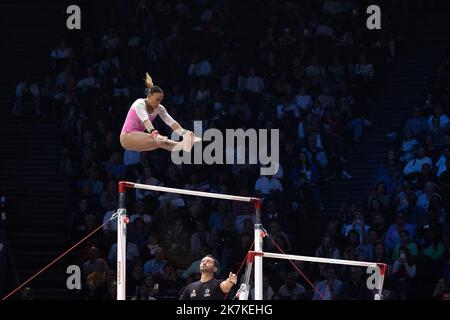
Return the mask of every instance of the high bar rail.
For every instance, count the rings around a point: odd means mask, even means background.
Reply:
[[[380,263],[349,260],[334,259],[326,258],[315,257],[295,255],[285,254],[272,253],[268,252],[259,252],[251,251],[250,253],[256,256],[262,256],[265,258],[270,258],[292,260],[310,262],[322,263],[335,264],[355,266],[368,267],[376,267],[385,266],[385,263]]]
[[[252,197],[247,197],[231,195],[206,192],[199,191],[189,190],[158,186],[142,184],[122,181],[119,184],[119,192],[125,192],[125,188],[143,189],[153,191],[165,192],[172,193],[195,196],[213,198],[220,199],[237,201],[246,202],[257,202],[262,200],[260,198]]]

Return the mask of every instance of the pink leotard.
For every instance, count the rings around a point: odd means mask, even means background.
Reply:
[[[145,99],[137,99],[130,108],[126,118],[122,129],[122,133],[126,133],[136,131],[141,132],[145,132],[144,121],[148,120],[152,121],[159,115],[164,122],[169,126],[176,122],[168,113],[164,106],[160,105],[150,114],[147,110],[145,103]]]

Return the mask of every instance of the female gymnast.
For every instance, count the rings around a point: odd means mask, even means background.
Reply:
[[[164,97],[164,91],[158,86],[154,86],[152,79],[147,72],[145,82],[147,87],[145,92],[147,97],[138,99],[131,105],[120,135],[120,142],[123,148],[127,150],[142,152],[145,151],[151,151],[160,148],[171,151],[177,151],[182,150],[190,152],[194,143],[201,140],[199,137],[195,137],[193,132],[182,128],[181,125],[170,116],[164,106],[160,104]],[[153,126],[152,121],[158,116],[179,135],[183,137],[183,140],[179,142],[168,139],[168,137],[160,135],[158,131]]]

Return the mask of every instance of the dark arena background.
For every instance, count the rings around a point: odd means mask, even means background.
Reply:
[[[309,300],[450,300],[450,90],[450,3],[444,0],[384,1],[328,0],[218,0],[0,1],[0,182],[1,204],[0,237],[0,296],[5,300],[117,300],[122,291],[126,300],[177,300],[181,297],[200,298],[190,284],[204,283],[204,257],[211,254],[215,259],[213,277],[232,287],[222,300],[272,300],[296,300],[299,305]],[[149,115],[153,99],[160,96],[167,113],[184,129],[179,145],[188,146],[188,129],[203,139],[203,144],[195,143],[188,157],[207,148],[206,138],[193,125],[201,120],[203,131],[267,132],[274,140],[260,138],[253,146],[264,147],[279,160],[277,172],[264,176],[264,160],[223,163],[175,163],[165,145],[173,130],[159,117],[139,122],[141,146],[158,145],[150,151],[124,148],[122,128],[133,103],[139,99]],[[185,190],[186,194],[141,188],[120,181]],[[190,191],[237,196],[242,198],[205,197]],[[147,72],[163,94],[144,82]],[[250,160],[251,143],[247,144],[243,159]],[[179,313],[190,315],[187,301]],[[281,259],[271,259],[269,254],[282,254]],[[215,154],[231,150],[223,145]],[[203,298],[211,298],[208,288]],[[255,206],[262,208],[255,216]]]

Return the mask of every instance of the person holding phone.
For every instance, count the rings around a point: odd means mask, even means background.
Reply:
[[[400,293],[401,299],[406,300],[411,292],[412,282],[416,274],[416,266],[407,247],[400,247],[399,252],[399,257],[394,263],[392,269],[392,280],[395,290]]]

